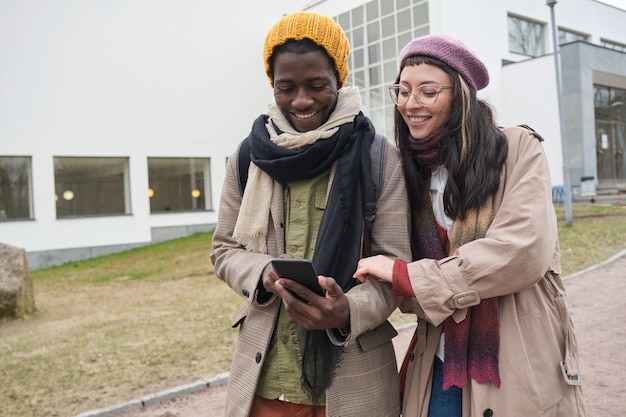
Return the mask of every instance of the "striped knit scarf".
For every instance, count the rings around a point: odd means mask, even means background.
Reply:
[[[481,299],[481,303],[467,309],[466,317],[457,323],[451,315],[444,323],[445,340],[444,355],[444,391],[452,386],[464,387],[469,380],[473,379],[480,383],[492,382],[499,388],[500,382],[498,359],[499,355],[499,331],[498,298]],[[412,247],[414,260],[427,258],[440,259],[446,256],[442,243],[439,237],[434,216],[427,203],[422,211],[413,214],[413,234]],[[491,223],[494,215],[491,199],[482,207],[469,213],[464,220],[455,220],[448,236],[450,243],[450,254],[454,254],[458,248],[464,244],[483,237]]]
[[[457,323],[455,319],[459,314],[451,315],[444,323],[445,340],[444,353],[444,391],[452,386],[464,387],[467,381],[473,379],[480,383],[492,382],[499,388],[500,382],[498,361],[499,353],[499,333],[498,298],[482,299],[480,304],[467,309],[465,317]],[[413,224],[412,243],[413,259],[440,259],[448,255],[439,235],[433,212],[429,204],[424,204],[422,209],[413,214]],[[494,217],[493,202],[489,199],[483,206],[468,213],[464,220],[455,219],[448,235],[450,254],[454,254],[461,245],[484,237]],[[440,128],[424,138],[416,139],[409,135],[408,140],[416,160],[425,167],[432,169],[441,164],[441,148],[440,144],[442,129]]]
[[[496,387],[500,387],[499,364],[499,332],[498,301],[497,297],[480,300],[480,304],[467,309],[467,314],[464,320],[457,323],[451,315],[444,323],[445,338],[444,355],[444,378],[443,389],[445,390],[453,386],[464,387],[467,381],[473,379],[479,383],[493,382]],[[494,216],[492,201],[488,200],[480,209],[470,211],[464,220],[455,220],[449,234],[450,246],[452,255],[462,245],[485,236]]]

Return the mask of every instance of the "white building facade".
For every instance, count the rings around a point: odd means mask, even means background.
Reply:
[[[445,33],[463,40],[488,66],[492,83],[479,95],[493,104],[502,125],[527,123],[544,135],[554,184],[563,184],[563,166],[550,12],[544,1],[466,0],[326,0],[307,4],[286,0],[260,3],[242,0],[218,3],[196,0],[109,0],[105,1],[47,0],[13,2],[0,0],[0,209],[0,242],[25,248],[32,269],[109,253],[214,228],[227,156],[247,134],[254,118],[264,112],[273,95],[263,69],[262,46],[266,31],[283,14],[298,10],[313,10],[333,16],[348,33],[352,47],[348,84],[359,86],[366,111],[378,129],[392,139],[392,109],[386,89],[397,76],[397,55],[402,46],[415,37],[430,33]],[[563,0],[554,7],[561,44],[563,122],[571,180],[576,192],[584,187],[626,183],[624,146],[626,126],[626,11],[592,0]]]

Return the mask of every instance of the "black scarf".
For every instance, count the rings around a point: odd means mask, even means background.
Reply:
[[[331,138],[319,140],[313,144],[300,149],[286,149],[271,142],[266,126],[268,116],[262,114],[254,123],[249,139],[252,160],[258,167],[283,184],[317,176],[329,169],[336,160],[336,171],[318,233],[312,263],[319,274],[334,278],[345,293],[356,284],[353,274],[360,258],[364,224],[364,188],[373,186],[369,149],[375,133],[371,122],[360,112],[351,123],[343,124]],[[314,364],[312,369],[303,366],[302,387],[311,397],[314,404],[318,404],[318,399],[330,384],[342,349],[331,343],[325,330],[307,331],[303,351],[303,365]]]

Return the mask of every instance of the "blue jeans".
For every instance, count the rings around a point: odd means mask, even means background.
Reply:
[[[454,386],[445,391],[442,389],[443,385],[443,362],[437,357],[435,357],[432,386],[432,391],[428,413],[428,417],[462,417],[462,391],[459,387]]]

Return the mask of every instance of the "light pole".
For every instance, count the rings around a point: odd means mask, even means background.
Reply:
[[[553,42],[553,50],[555,66],[557,91],[557,95],[559,122],[559,127],[561,138],[561,144],[563,164],[564,198],[566,217],[566,224],[571,227],[572,221],[572,203],[571,186],[569,170],[569,165],[566,140],[564,136],[564,130],[562,106],[561,75],[559,55],[559,49],[557,29],[555,21],[555,16],[554,7],[558,1],[555,0],[546,0],[547,7],[550,7],[551,15],[552,34]]]

